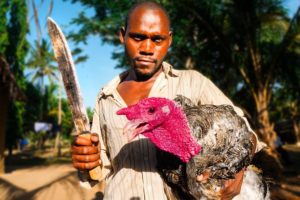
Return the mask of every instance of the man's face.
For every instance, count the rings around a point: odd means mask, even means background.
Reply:
[[[122,29],[120,33],[120,41],[124,44],[126,53],[131,64],[138,76],[150,77],[156,73],[160,68],[162,62],[167,53],[168,48],[171,44],[172,40],[172,33],[171,33],[167,17],[165,15],[161,10],[156,10],[146,9],[142,7],[140,8],[136,8],[130,16],[128,23],[127,30]]]

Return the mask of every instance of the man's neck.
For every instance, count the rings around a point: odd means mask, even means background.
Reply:
[[[156,79],[163,70],[162,69],[162,68],[159,70],[149,78],[143,80],[137,79],[136,73],[132,69],[129,73],[121,82],[117,87],[117,90],[123,99],[126,104],[127,105],[131,105],[135,104],[142,99],[149,97],[150,92],[153,85]]]
[[[144,83],[151,82],[155,80],[156,80],[156,79],[163,70],[162,67],[162,65],[156,72],[150,75],[145,75],[137,73],[135,70],[132,70],[128,75],[123,81],[132,81]]]

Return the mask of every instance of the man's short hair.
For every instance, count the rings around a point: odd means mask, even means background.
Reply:
[[[125,19],[125,31],[126,31],[129,21],[131,15],[136,8],[140,7],[144,7],[151,10],[160,10],[166,15],[169,26],[170,28],[171,26],[171,24],[169,15],[165,8],[160,4],[156,2],[152,1],[141,1],[143,2],[139,2],[133,5],[128,12]]]

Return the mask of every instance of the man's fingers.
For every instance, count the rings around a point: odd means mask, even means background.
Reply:
[[[231,179],[226,181],[224,185],[224,187],[228,187],[235,184],[236,185],[238,190],[240,190],[242,184],[241,184],[243,180],[244,170],[239,171],[235,176],[235,179]]]
[[[78,169],[81,170],[90,170],[100,165],[101,163],[99,149],[99,144],[98,146],[99,140],[98,135],[94,133],[86,133],[77,136],[74,138],[72,148],[71,146],[72,158],[73,166]]]
[[[97,133],[91,133],[90,139],[95,146],[96,143],[96,146],[99,142],[99,137]]]
[[[99,150],[97,146],[72,146],[72,154],[75,155],[87,155],[99,153]]]
[[[97,134],[96,133],[92,133],[90,134],[82,134],[75,137],[73,141],[73,144],[79,146],[90,146],[92,145],[97,146],[99,142],[99,139]]]
[[[234,179],[228,179],[230,180],[226,180],[224,183],[223,188],[230,187],[228,186],[232,185],[232,183],[236,180]]]
[[[82,135],[79,135],[75,137],[73,141],[73,145],[82,146],[91,146],[92,144],[92,140],[91,142],[90,137],[86,137]]]
[[[80,162],[82,163],[87,162],[85,163],[89,162],[93,162],[98,161],[100,160],[100,156],[97,152],[97,154],[87,155],[72,155],[72,158],[73,162]]]
[[[209,171],[205,171],[201,174],[196,177],[196,180],[199,182],[204,182],[208,180],[206,179],[208,179],[210,175],[210,171],[208,170]]]
[[[94,168],[100,165],[100,162],[98,161],[94,161],[96,162],[87,162],[89,163],[83,162],[84,163],[80,162],[73,162],[73,166],[78,169],[81,170],[89,170]]]
[[[235,179],[232,179],[225,181],[223,189],[221,190],[221,194],[222,200],[229,200],[231,199],[240,193],[241,188],[243,179],[244,171],[245,170],[242,170],[235,175]]]

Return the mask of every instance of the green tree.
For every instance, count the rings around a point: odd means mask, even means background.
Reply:
[[[173,53],[178,55],[182,52],[181,56],[187,56],[181,63],[181,65],[190,63],[184,67],[198,69],[211,76],[216,83],[239,104],[246,108],[249,114],[252,118],[257,132],[261,137],[269,146],[273,147],[276,136],[269,115],[269,111],[272,100],[272,96],[274,85],[284,79],[283,75],[295,70],[294,65],[288,65],[284,62],[285,56],[289,51],[289,46],[295,41],[295,37],[299,32],[295,31],[299,25],[297,21],[298,16],[297,12],[293,19],[289,20],[281,1],[276,0],[262,1],[259,0],[246,2],[238,0],[224,2],[216,1],[205,2],[201,1],[186,1],[178,5],[183,13],[193,26],[189,26],[187,22],[180,24],[181,17],[177,15],[175,27],[181,26],[178,30],[183,30],[177,41],[183,40],[183,45],[178,44],[181,48],[178,52],[175,48]],[[247,98],[247,95],[251,97],[251,99]],[[188,48],[184,47],[187,43]]]
[[[9,1],[3,1],[6,2],[9,9],[7,11],[6,15],[8,18],[6,26],[6,30],[8,42],[6,44],[5,50],[2,50],[7,61],[8,62],[20,88],[25,89],[25,79],[24,75],[25,61],[25,57],[27,53],[28,48],[28,44],[26,39],[26,35],[28,31],[27,16],[27,6],[25,2],[26,1],[13,0]],[[24,103],[18,102],[13,102],[9,108],[9,112],[6,135],[6,142],[11,154],[12,149],[16,142],[17,138],[22,136],[23,132],[23,123]]]
[[[7,24],[7,18],[6,16],[9,11],[9,5],[8,1],[1,1],[0,4],[0,38],[0,56],[2,56],[4,57],[5,52],[9,41],[8,41]]]
[[[32,75],[32,82],[37,83],[38,87],[40,88],[41,94],[45,94],[45,78],[46,78],[51,82],[49,83],[54,83],[54,81],[58,81],[57,71],[58,69],[56,65],[54,55],[52,51],[51,52],[51,47],[49,43],[44,39],[42,39],[40,44],[38,41],[35,41],[35,46],[32,46],[30,52],[30,57],[27,63],[28,68],[33,70]]]
[[[285,62],[285,56],[289,54],[295,64],[299,51],[292,48],[299,40],[299,9],[292,19],[289,18],[281,0],[255,0],[251,1],[233,0],[222,1],[218,0],[207,1],[203,0],[196,1],[192,0],[181,1],[177,0],[172,1],[160,0],[169,12],[171,18],[174,35],[172,48],[167,59],[177,68],[186,68],[199,70],[210,77],[223,91],[234,99],[237,104],[245,108],[245,112],[251,120],[259,135],[270,147],[274,147],[274,142],[276,135],[273,129],[273,124],[270,120],[270,106],[273,102],[272,97],[275,86],[289,80],[289,74],[295,73],[296,67],[292,62]],[[136,2],[131,0],[123,1],[104,1],[100,2],[77,0],[72,0],[73,3],[78,2],[95,11],[95,16],[89,17],[83,12],[72,22],[81,27],[79,32],[69,35],[76,42],[85,42],[89,34],[99,35],[104,42],[120,47],[117,34],[120,26],[124,24],[125,15],[129,7]],[[119,47],[112,56],[119,61],[118,67],[126,66],[123,49]]]
[[[24,132],[27,133],[33,130],[34,124],[37,120],[38,122],[41,111],[40,112],[41,107],[42,97],[38,88],[33,85],[34,84],[26,80],[26,86],[25,95],[31,99],[27,101],[25,106],[24,119]]]
[[[31,5],[33,13],[32,13],[35,25],[37,37],[33,44],[30,48],[30,55],[28,60],[26,64],[27,64],[28,68],[32,70],[31,75],[31,81],[36,84],[37,87],[39,87],[42,96],[46,95],[45,79],[49,81],[51,85],[52,84],[58,80],[57,71],[57,67],[55,61],[54,55],[50,45],[49,41],[43,38],[44,28],[43,30],[41,25],[39,13],[37,8],[35,0],[28,1]],[[45,120],[47,113],[47,102],[42,101],[40,105],[40,109],[39,120]],[[50,15],[53,9],[53,0],[50,0],[48,7],[48,11],[46,14],[46,18]],[[47,100],[47,96],[42,98]],[[43,0],[41,3],[44,4]]]

